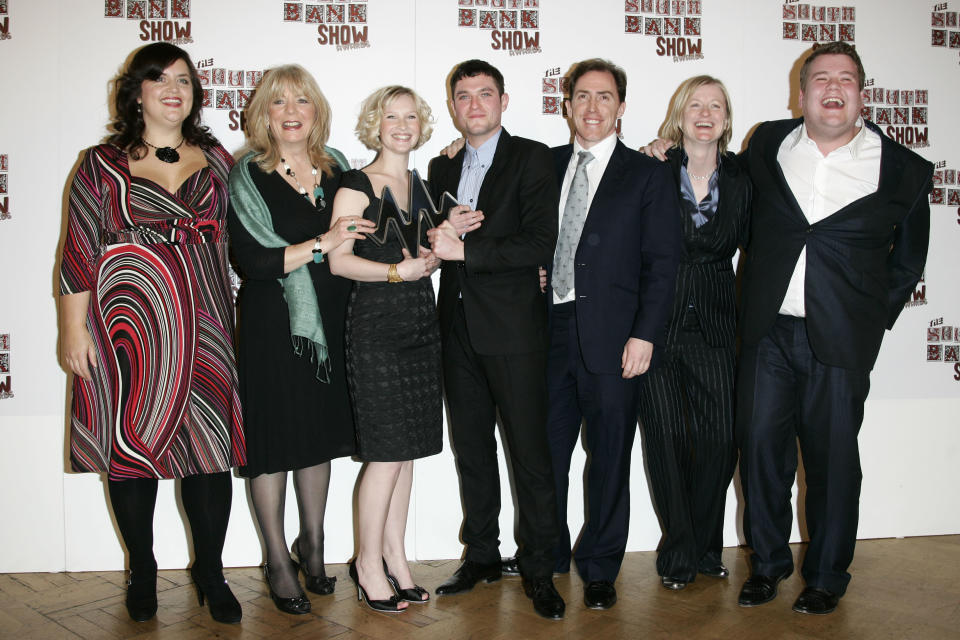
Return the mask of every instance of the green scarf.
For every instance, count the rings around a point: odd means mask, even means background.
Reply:
[[[302,355],[304,346],[309,346],[312,360],[317,359],[317,379],[329,383],[330,358],[315,290],[306,263],[291,272],[286,277],[278,279],[288,308],[293,349],[297,356]],[[252,152],[246,154],[236,163],[229,176],[229,189],[230,201],[238,218],[252,237],[265,247],[273,248],[285,247],[289,244],[274,231],[269,210],[250,176],[248,164],[256,154]],[[333,157],[342,170],[350,169],[346,159],[338,150],[325,147],[326,153]]]

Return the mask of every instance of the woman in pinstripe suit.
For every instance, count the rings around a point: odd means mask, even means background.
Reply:
[[[685,254],[678,271],[674,307],[667,326],[666,344],[642,385],[639,415],[645,437],[646,457],[655,503],[664,530],[656,564],[664,588],[681,590],[700,573],[721,578],[728,575],[721,558],[725,495],[737,460],[733,436],[733,396],[735,324],[735,278],[732,259],[747,234],[750,182],[734,155],[725,150],[731,136],[731,115],[728,95],[721,81],[708,76],[697,76],[684,81],[675,94],[667,120],[659,133],[675,145],[666,155],[672,167],[680,197]]]

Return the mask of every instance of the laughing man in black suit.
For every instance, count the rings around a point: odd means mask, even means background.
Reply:
[[[776,598],[778,583],[793,573],[793,558],[788,543],[792,520],[791,491],[797,465],[796,437],[800,444],[806,475],[806,518],[810,541],[801,570],[807,586],[792,607],[800,613],[824,614],[833,611],[848,585],[857,531],[861,474],[857,439],[870,377],[885,330],[891,328],[922,274],[927,252],[932,164],[883,135],[877,127],[861,118],[864,70],[854,47],[839,42],[819,46],[805,61],[800,72],[801,119],[762,123],[751,138],[745,157],[754,185],[754,207],[742,296],[741,335],[743,347],[738,378],[737,439],[741,452],[740,471],[745,501],[744,531],[752,550],[752,575],[743,585],[738,604],[754,607]]]

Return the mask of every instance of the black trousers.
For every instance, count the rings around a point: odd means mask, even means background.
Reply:
[[[471,345],[461,304],[457,309],[452,329],[443,346],[444,383],[450,416],[452,443],[460,479],[464,513],[462,537],[467,547],[465,559],[481,563],[500,562],[499,539],[500,482],[495,435],[497,411],[500,415],[517,495],[518,527],[518,560],[522,574],[528,578],[551,576],[553,568],[553,551],[559,536],[552,468],[546,434],[546,355],[543,351],[497,356],[476,354]]]
[[[554,306],[551,318],[551,341],[548,356],[548,431],[555,478],[558,510],[561,521],[561,536],[556,552],[555,571],[569,571],[571,555],[571,537],[566,522],[570,464],[573,451],[579,439],[583,423],[588,454],[587,466],[585,524],[573,557],[583,581],[615,581],[619,572],[626,546],[629,527],[630,503],[629,481],[632,447],[636,431],[637,396],[641,378],[623,379],[620,374],[594,374],[586,370],[580,351],[574,302]]]
[[[721,560],[726,493],[736,464],[733,424],[734,347],[711,347],[703,338],[695,322],[681,332],[678,343],[665,346],[657,366],[648,373],[640,394],[639,416],[645,437],[645,456],[656,510],[660,518],[663,534],[657,557],[657,574],[689,582],[693,580],[701,567],[717,566]]]
[[[815,358],[809,346],[804,319],[780,315],[772,329],[758,344],[743,348],[738,376],[736,439],[741,452],[740,471],[745,501],[744,532],[753,552],[752,569],[755,574],[776,575],[794,567],[788,542],[792,524],[791,490],[797,467],[797,439],[800,445],[806,477],[805,511],[809,542],[801,572],[808,585],[844,594],[851,575],[846,571],[853,557],[857,531],[861,474],[857,437],[863,418],[863,406],[869,390],[869,371],[849,370],[823,364]]]

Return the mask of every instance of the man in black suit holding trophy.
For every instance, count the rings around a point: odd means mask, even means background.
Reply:
[[[491,582],[501,578],[499,543],[500,482],[495,435],[496,416],[499,411],[510,456],[517,494],[519,565],[525,591],[539,614],[552,620],[564,617],[565,604],[552,583],[553,555],[559,532],[553,476],[546,431],[547,395],[545,378],[547,342],[546,298],[540,287],[538,266],[551,262],[557,238],[558,191],[551,153],[545,145],[509,134],[501,125],[501,117],[508,104],[501,72],[484,61],[472,60],[459,64],[450,77],[451,107],[467,145],[451,159],[441,155],[431,162],[429,180],[435,201],[447,190],[463,205],[454,214],[483,220],[482,226],[461,238],[449,221],[428,232],[434,253],[443,260],[438,303],[443,351],[444,382],[451,424],[451,437],[460,478],[464,513],[462,536],[467,548],[462,566],[436,591],[441,596],[469,591],[480,580]]]

